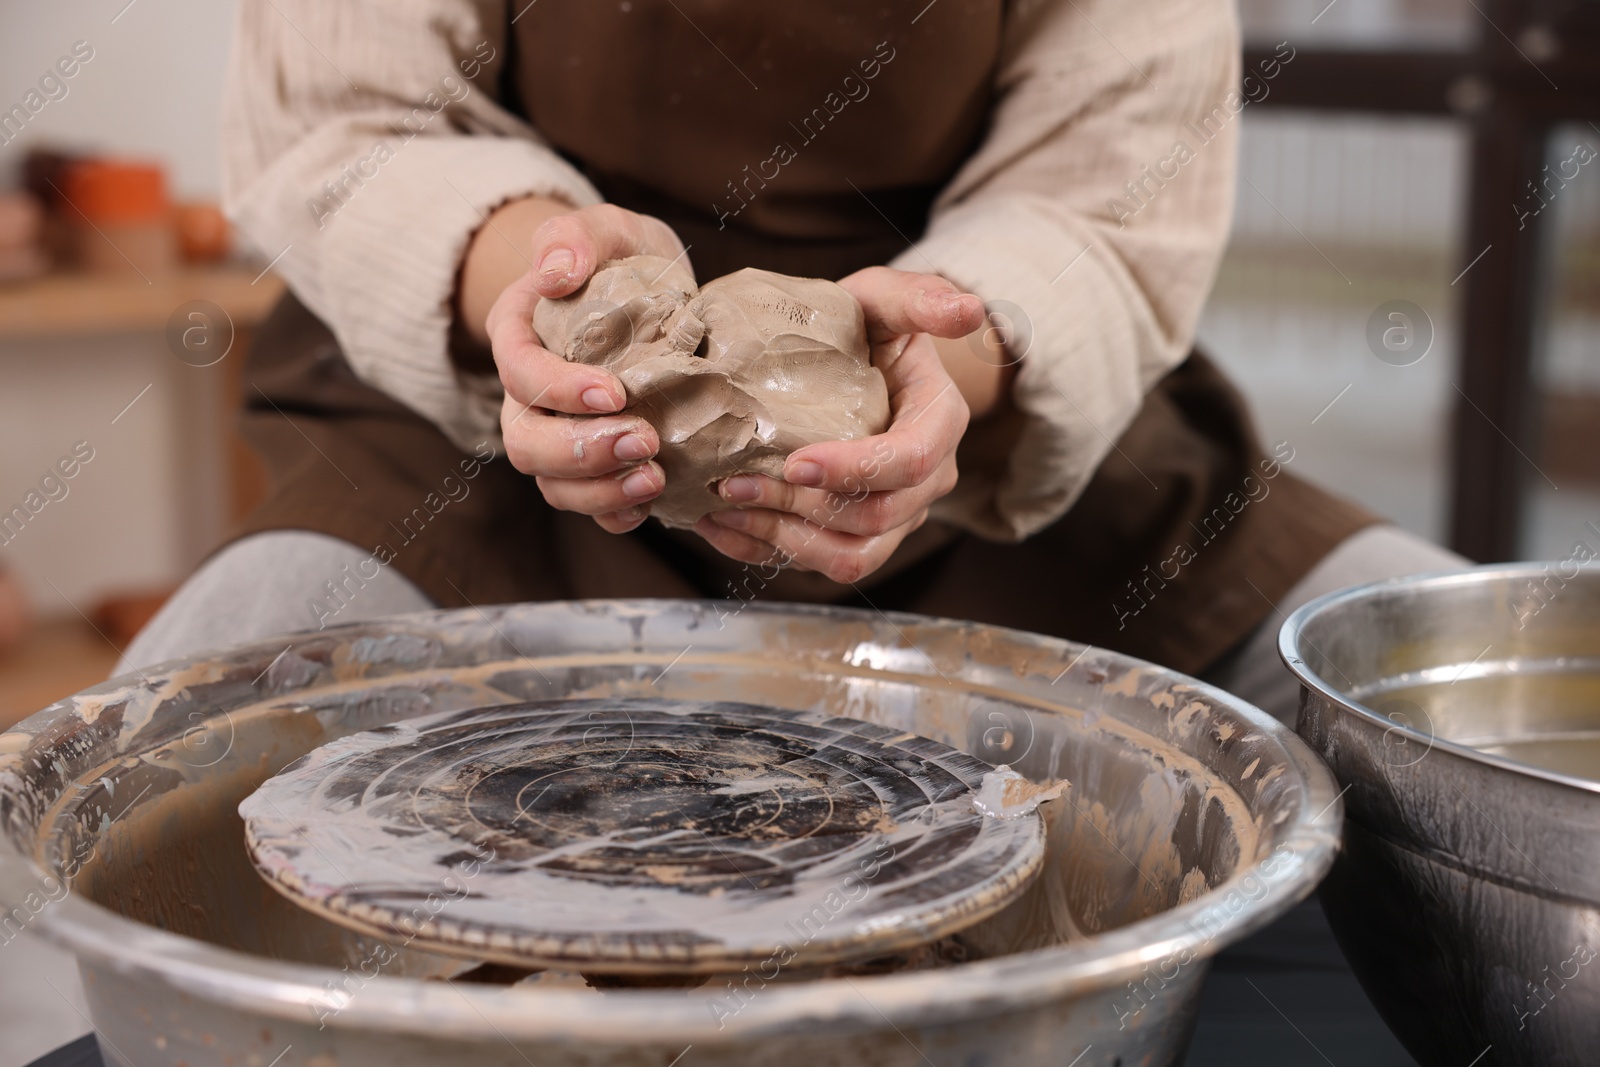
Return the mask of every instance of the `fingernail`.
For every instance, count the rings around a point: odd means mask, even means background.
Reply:
[[[711,517],[717,524],[737,530],[744,530],[748,528],[751,520],[748,514],[738,509],[712,513]]]
[[[618,410],[621,406],[610,392],[600,387],[596,386],[584,390],[581,395],[582,402],[593,411],[602,412],[610,412]]]
[[[923,290],[923,305],[932,312],[943,314],[956,314],[968,306],[969,300],[974,299],[971,294],[948,290]]]
[[[644,507],[634,506],[619,511],[615,513],[620,520],[626,522],[634,522],[639,521],[646,517],[647,513]]]
[[[759,498],[761,491],[761,486],[754,477],[740,475],[729,478],[723,481],[721,494],[724,500],[733,503],[744,503],[754,501]]]
[[[654,477],[645,469],[639,469],[627,475],[622,482],[622,488],[625,495],[632,498],[641,498],[654,495],[660,490]]]
[[[635,461],[647,458],[651,455],[653,450],[647,441],[638,434],[628,433],[617,439],[613,448],[614,457],[621,461]]]
[[[789,464],[784,473],[784,480],[791,484],[807,486],[814,486],[822,484],[825,474],[824,468],[817,462],[808,460],[801,460]]]
[[[572,272],[576,264],[574,253],[570,249],[558,248],[546,254],[539,264],[538,272],[542,280],[551,281],[565,280]]]

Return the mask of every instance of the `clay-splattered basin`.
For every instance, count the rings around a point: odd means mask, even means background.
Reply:
[[[1364,988],[1407,1050],[1427,1067],[1562,1067],[1600,1062],[1600,567],[1564,563],[1480,567],[1457,574],[1399,579],[1331,594],[1296,611],[1280,633],[1280,652],[1304,683],[1298,730],[1328,761],[1347,793],[1347,843],[1321,893],[1331,925]]]
[[[0,889],[13,923],[35,929],[76,953],[107,1061],[122,1064],[390,1067],[407,1064],[560,1065],[938,1064],[1158,1065],[1180,1060],[1210,956],[1303,899],[1331,865],[1342,812],[1331,777],[1298,740],[1267,716],[1214,689],[1135,660],[1028,634],[925,618],[803,607],[646,601],[543,604],[416,615],[278,639],[122,678],[55,705],[0,737]],[[1028,897],[990,922],[983,936],[1000,955],[937,970],[818,980],[763,967],[695,989],[607,991],[444,982],[460,963],[349,934],[288,903],[257,877],[245,854],[236,804],[289,761],[334,738],[426,712],[531,699],[612,695],[731,700],[844,714],[916,732],[1037,778],[1065,775],[1074,784],[1053,822],[1046,869]],[[471,884],[445,886],[421,907],[443,909]]]

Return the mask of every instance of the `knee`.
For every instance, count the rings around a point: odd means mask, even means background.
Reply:
[[[129,646],[117,668],[119,674],[138,667],[282,633],[315,630],[335,622],[363,621],[383,615],[431,609],[434,603],[413,584],[389,566],[367,565],[370,554],[357,546],[332,537],[304,531],[274,531],[244,538],[217,552],[184,583]]]

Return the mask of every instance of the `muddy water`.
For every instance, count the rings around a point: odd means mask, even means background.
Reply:
[[[969,694],[881,676],[867,679],[772,670],[743,673],[706,662],[684,665],[658,684],[641,684],[634,659],[610,665],[589,660],[565,665],[547,660],[537,669],[490,665],[374,682],[355,678],[297,701],[266,702],[232,713],[227,756],[197,772],[171,748],[128,759],[95,773],[120,795],[131,796],[150,783],[152,796],[97,833],[94,855],[74,884],[87,897],[141,922],[251,954],[329,966],[346,974],[437,977],[462,973],[474,964],[355,934],[294,905],[266,886],[248,860],[237,804],[263,781],[300,755],[336,737],[423,712],[549,696],[616,696],[638,692],[693,700],[712,690],[725,699],[755,700],[783,692],[783,705],[810,698],[842,712],[979,751],[991,732],[994,702],[973,707]],[[1044,870],[1030,892],[1000,915],[928,950],[863,965],[881,969],[958,966],[967,961],[1054,945],[1111,930],[1185,902],[1231,875],[1242,857],[1255,855],[1257,829],[1238,793],[1193,759],[1114,720],[1063,716],[1006,705],[1029,744],[1016,768],[1036,781],[1062,776],[1074,784],[1064,797],[1047,805],[1048,853]],[[795,972],[786,981],[827,976]],[[540,981],[571,981],[548,973]]]

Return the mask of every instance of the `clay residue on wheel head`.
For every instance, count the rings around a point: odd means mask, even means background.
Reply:
[[[728,507],[715,492],[715,483],[738,472],[780,476],[788,454],[814,442],[856,439],[883,432],[890,422],[887,390],[881,373],[872,365],[862,309],[850,294],[834,283],[746,268],[698,288],[682,263],[641,255],[604,264],[584,287],[565,299],[540,301],[534,316],[534,328],[547,348],[570,360],[603,366],[619,376],[627,392],[627,411],[647,419],[657,430],[662,444],[657,459],[666,473],[666,491],[652,503],[652,513],[667,525],[687,527],[707,513]]]

